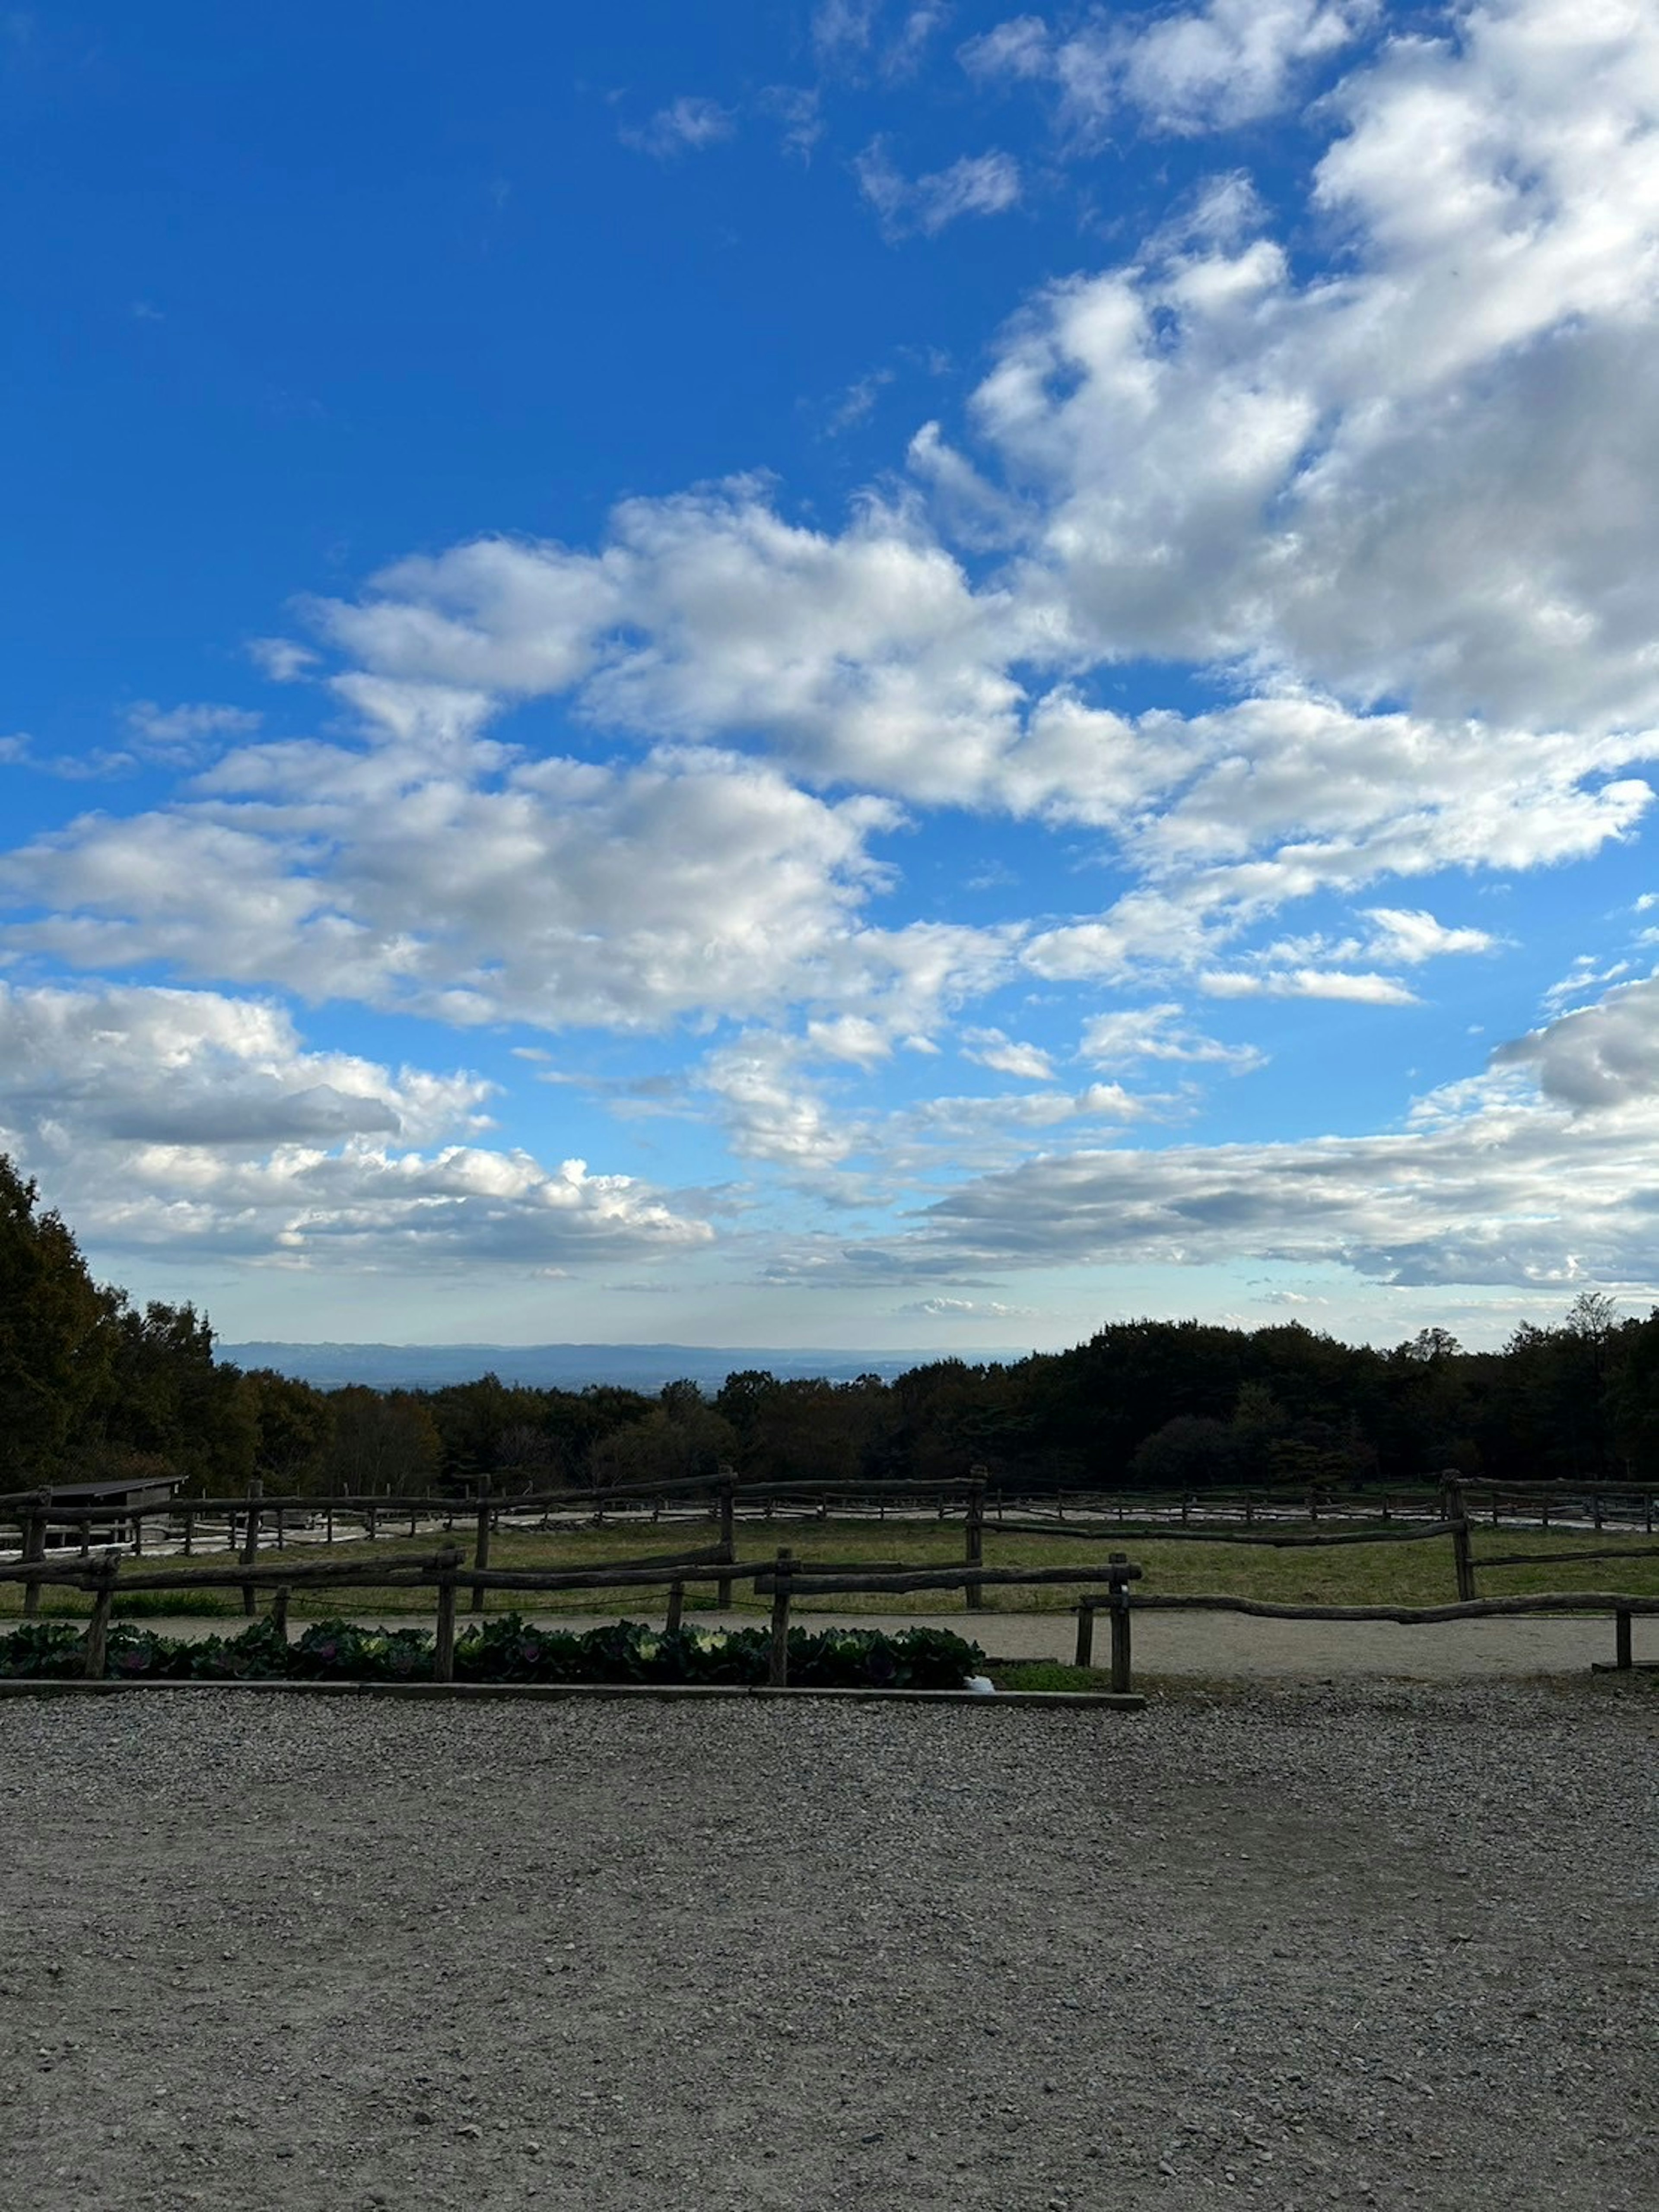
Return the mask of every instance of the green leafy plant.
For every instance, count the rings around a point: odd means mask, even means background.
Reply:
[[[542,1628],[509,1613],[470,1627],[456,1640],[454,1671],[458,1681],[489,1682],[760,1686],[769,1678],[770,1632],[758,1626],[722,1630],[686,1625],[671,1632],[626,1620],[580,1632]],[[432,1638],[424,1629],[370,1627],[337,1619],[313,1624],[291,1644],[269,1620],[254,1621],[234,1638],[174,1638],[146,1626],[117,1623],[108,1636],[106,1674],[116,1680],[335,1680],[373,1682],[430,1680],[433,1670]],[[980,1648],[948,1632],[933,1629],[811,1631],[795,1627],[788,1641],[789,1680],[799,1687],[954,1689],[986,1665]],[[82,1671],[86,1646],[79,1629],[70,1623],[34,1622],[0,1638],[0,1674],[75,1676]]]
[[[313,1625],[288,1650],[285,1671],[291,1676],[306,1679],[339,1679],[369,1681],[428,1679],[432,1671],[431,1638],[426,1632],[413,1628],[370,1628],[335,1619]]]
[[[0,1639],[0,1675],[13,1677],[74,1677],[83,1671],[85,1649],[79,1626],[63,1621],[28,1621]]]

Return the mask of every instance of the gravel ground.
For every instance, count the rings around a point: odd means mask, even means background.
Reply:
[[[1614,1629],[1610,1617],[1500,1618],[1426,1626],[1285,1620],[1196,1612],[1145,1612],[1133,1617],[1133,1659],[1137,1675],[1327,1682],[1349,1675],[1439,1681],[1480,1677],[1498,1680],[1556,1673],[1581,1673],[1614,1658]],[[838,1616],[801,1609],[792,1617],[805,1628],[922,1626],[945,1628],[976,1642],[988,1653],[1002,1658],[1072,1660],[1075,1651],[1076,1615],[1063,1612]],[[181,1638],[237,1632],[239,1620],[166,1616],[145,1623]],[[1659,1663],[1659,1615],[1632,1621],[1632,1654],[1638,1663]],[[526,1613],[547,1626],[577,1631],[616,1621],[614,1610],[601,1614]],[[758,1613],[699,1611],[690,1617],[698,1626],[757,1626],[767,1617]],[[1096,1621],[1093,1653],[1103,1666],[1109,1649],[1109,1624],[1102,1615]],[[635,1618],[660,1621],[663,1612],[655,1594],[632,1610]]]
[[[1659,1701],[1650,1679],[1263,1690],[1157,1701],[1143,1713],[762,1704],[431,1705],[199,1692],[0,1705],[8,1937],[0,1977],[1,2149],[9,2202],[82,2212],[544,2207],[638,2212],[890,2208],[1054,2212],[1209,2203],[1646,2210],[1659,2199],[1655,2096]]]

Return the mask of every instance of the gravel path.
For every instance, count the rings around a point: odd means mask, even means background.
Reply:
[[[1298,1622],[1204,1613],[1143,1613],[1133,1618],[1133,1659],[1136,1673],[1158,1677],[1322,1682],[1358,1677],[1446,1681],[1468,1679],[1513,1680],[1552,1674],[1580,1674],[1615,1656],[1611,1618],[1503,1619],[1407,1627],[1389,1623]],[[802,1610],[793,1617],[807,1628],[895,1626],[908,1623],[945,1628],[975,1641],[988,1653],[1003,1658],[1072,1660],[1075,1648],[1075,1615],[1068,1613],[838,1616]],[[152,1624],[165,1634],[183,1637],[234,1633],[240,1622],[221,1618],[162,1617]],[[1632,1654],[1638,1662],[1659,1662],[1659,1615],[1632,1621]],[[577,1630],[616,1621],[615,1610],[597,1614],[527,1614],[550,1626]],[[699,1611],[692,1618],[701,1626],[756,1626],[763,1614]],[[1094,1645],[1097,1662],[1104,1664],[1110,1638],[1104,1616],[1097,1618]],[[659,1621],[661,1609],[654,1601],[635,1607],[635,1617]]]
[[[500,2210],[1079,2212],[1243,2199],[1283,2212],[1322,2205],[1633,2212],[1659,2201],[1655,2099],[1659,1707],[1650,1678],[1554,1685],[1253,1690],[1156,1702],[1140,1714],[812,1705],[409,1705],[194,1692],[0,1705],[8,1936],[0,1976],[1,2154],[9,2202],[67,2212]]]

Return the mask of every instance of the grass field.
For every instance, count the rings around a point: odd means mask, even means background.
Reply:
[[[1180,1541],[1114,1531],[1110,1542],[1007,1533],[988,1523],[984,1535],[986,1567],[1104,1565],[1109,1551],[1122,1550],[1146,1571],[1140,1588],[1149,1592],[1225,1594],[1291,1603],[1434,1605],[1455,1597],[1449,1540],[1297,1550]],[[787,1544],[802,1571],[820,1562],[954,1566],[962,1563],[962,1524],[927,1521],[789,1522],[740,1524],[739,1558],[752,1568]],[[538,1532],[498,1531],[491,1545],[492,1568],[586,1568],[708,1546],[715,1532],[709,1522]],[[1480,1571],[1477,1583],[1482,1596],[1604,1589],[1659,1596],[1659,1556],[1638,1556]],[[491,1593],[489,1610],[606,1613],[653,1619],[663,1610],[666,1589],[638,1585],[549,1594]],[[1476,1562],[1534,1552],[1639,1552],[1656,1540],[1563,1531],[1474,1531]],[[433,1593],[358,1586],[347,1591],[295,1592],[294,1616],[431,1614]],[[445,1539],[427,1534],[374,1544],[299,1545],[261,1550],[260,1567],[429,1558]],[[941,1590],[901,1598],[867,1593],[796,1600],[798,1612],[872,1614],[963,1610],[961,1593]],[[240,1614],[240,1598],[234,1589],[118,1595],[117,1616]],[[1060,1612],[1075,1607],[1077,1585],[987,1589],[987,1610]],[[88,1610],[87,1595],[47,1589],[41,1599],[43,1615],[71,1618]],[[132,1565],[199,1571],[229,1563],[222,1551],[191,1560],[148,1557]],[[771,1603],[739,1581],[733,1592],[738,1610],[764,1613]],[[21,1612],[21,1587],[0,1584],[0,1617]],[[712,1583],[687,1589],[689,1612],[713,1606]],[[470,1547],[470,1531],[459,1525],[454,1540]]]

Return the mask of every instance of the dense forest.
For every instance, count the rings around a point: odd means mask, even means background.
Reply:
[[[1604,1296],[1583,1293],[1558,1327],[1520,1326],[1500,1352],[1469,1352],[1437,1328],[1389,1350],[1346,1345],[1295,1323],[1248,1331],[1188,1321],[1112,1322],[1073,1350],[988,1365],[941,1358],[896,1377],[836,1383],[736,1371],[712,1395],[685,1381],[651,1395],[607,1385],[574,1391],[507,1385],[494,1376],[434,1390],[319,1389],[268,1370],[246,1371],[215,1361],[210,1323],[191,1306],[135,1305],[123,1291],[94,1281],[70,1230],[0,1154],[0,1491],[46,1482],[178,1474],[197,1495],[240,1491],[256,1474],[272,1494],[383,1492],[471,1485],[481,1474],[513,1490],[570,1483],[596,1488],[734,1467],[743,1474],[801,1479],[958,1476],[975,1463],[1012,1485],[1188,1489],[1248,1483],[1412,1483],[1449,1468],[1499,1480],[1659,1480],[1659,1314],[1621,1319]]]

